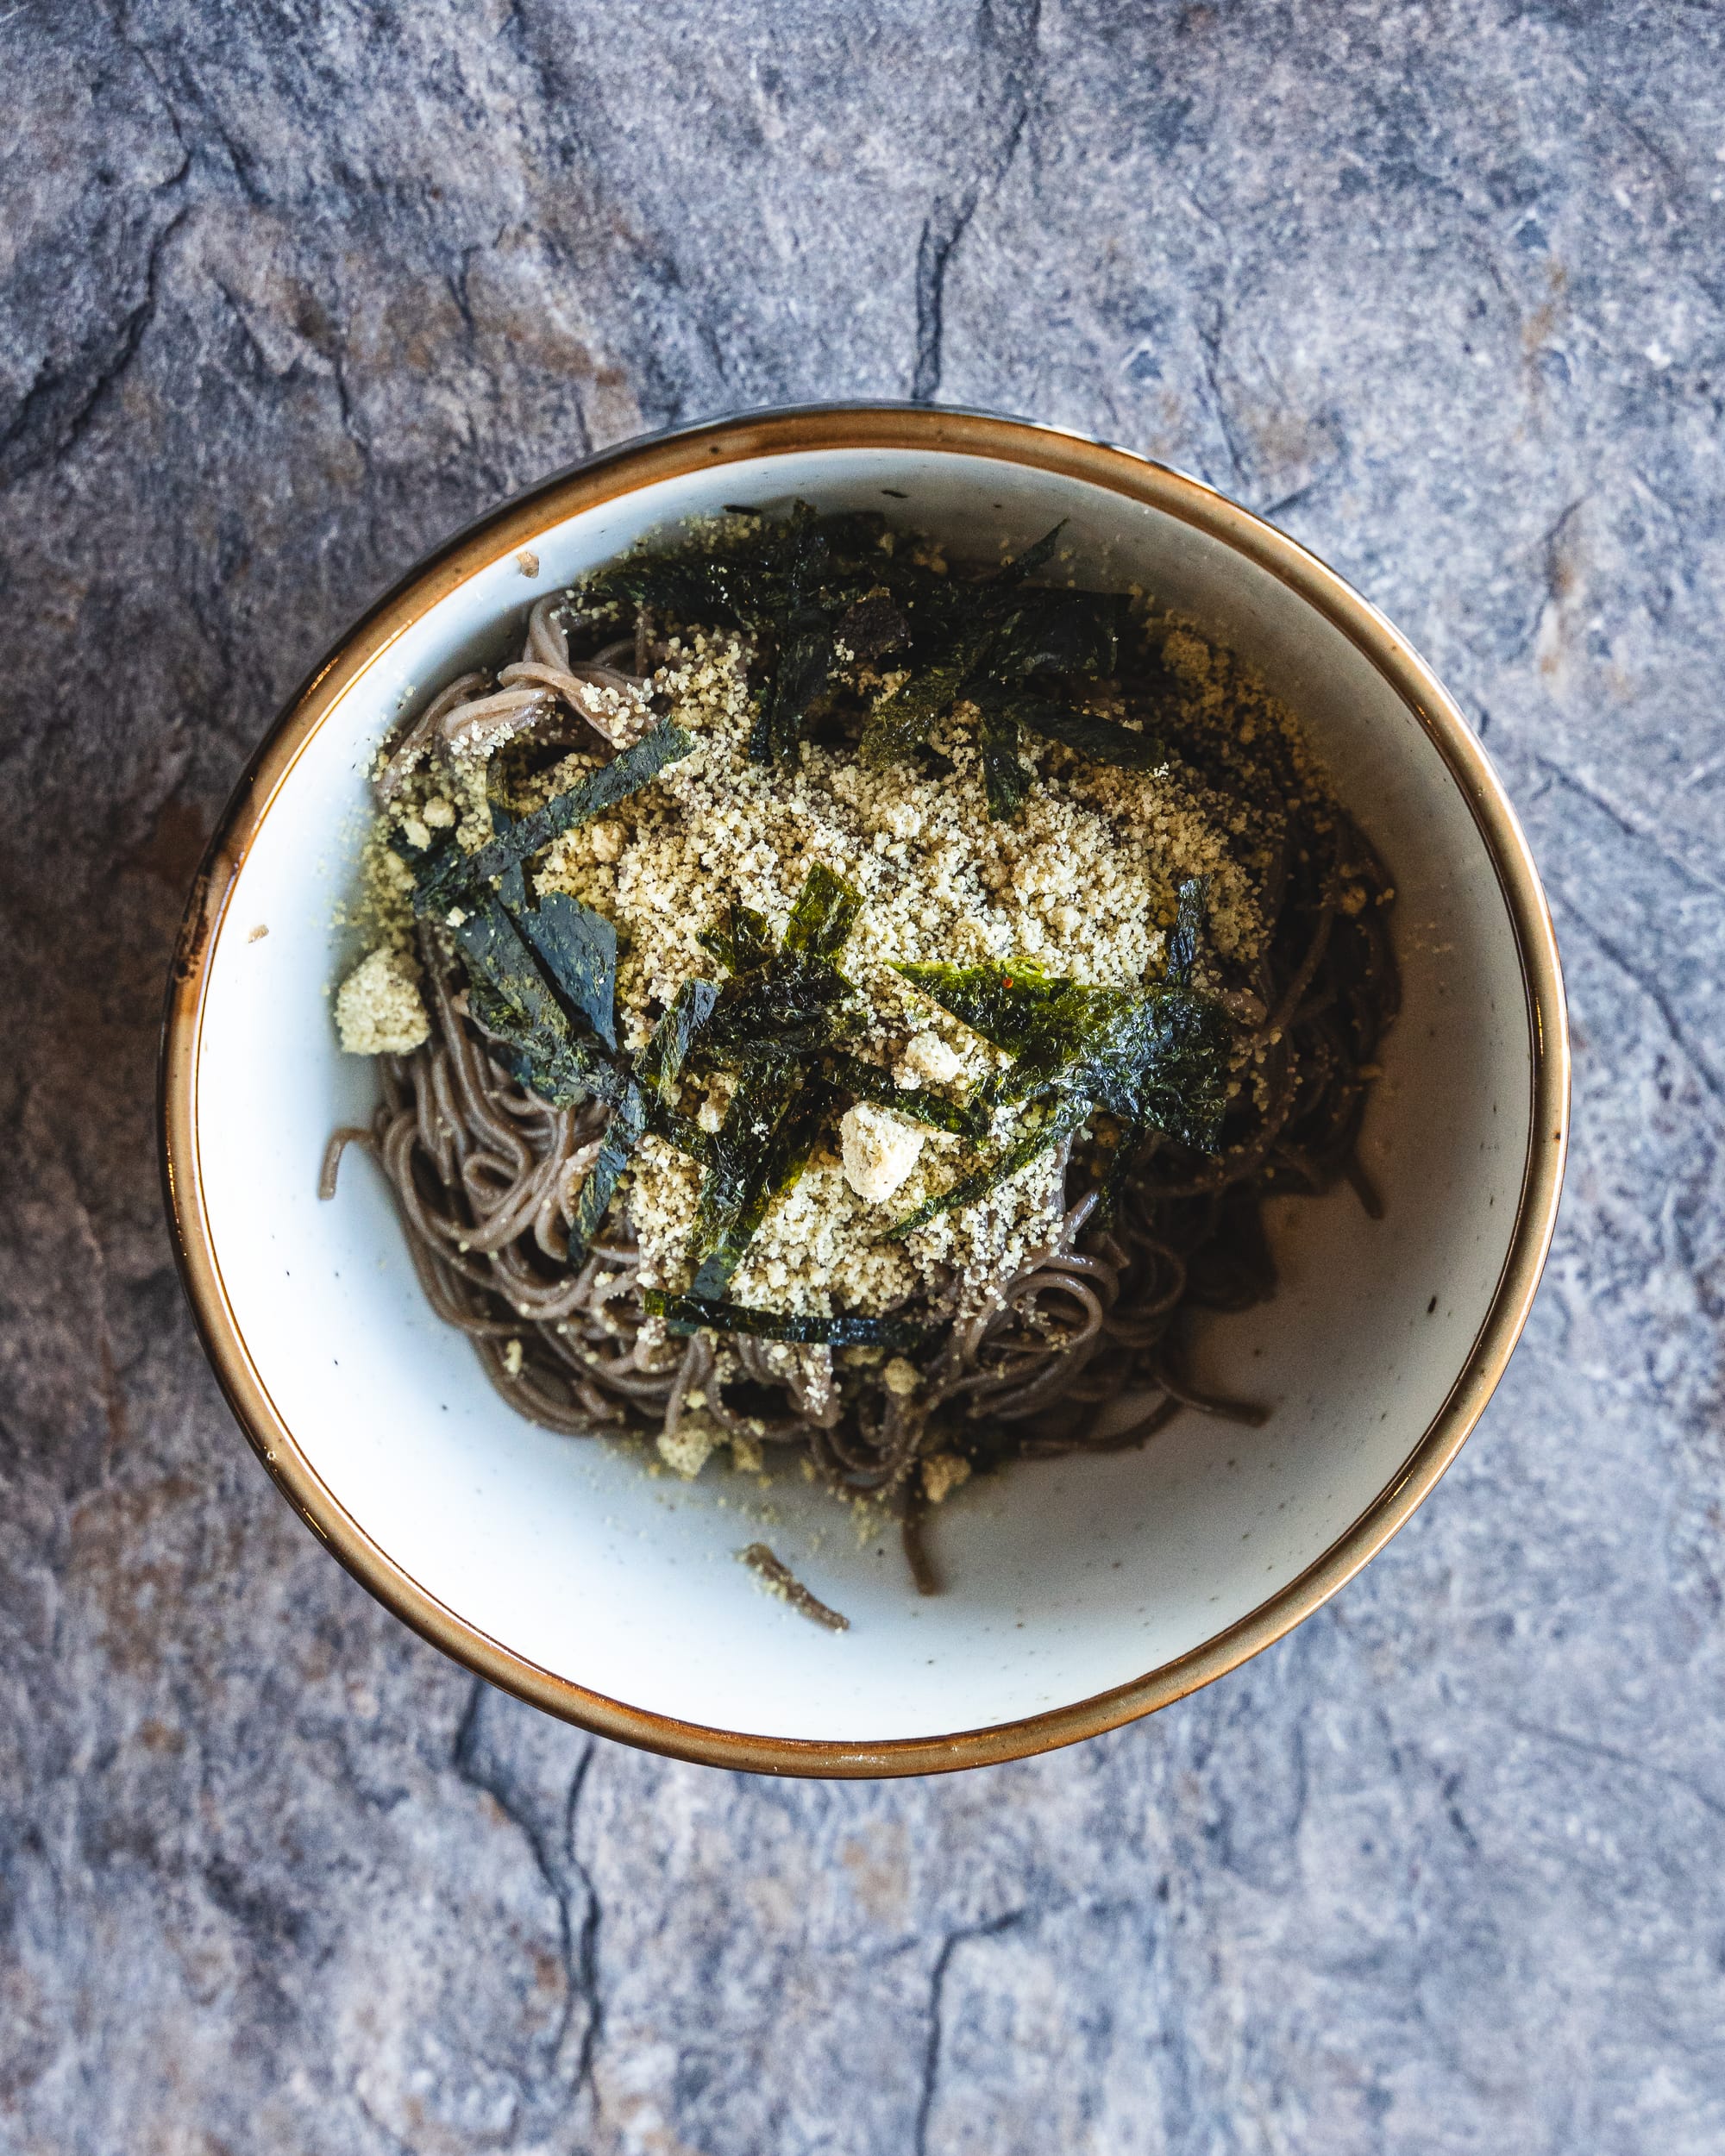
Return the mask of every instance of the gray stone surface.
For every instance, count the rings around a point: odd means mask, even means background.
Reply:
[[[930,5],[927,0],[16,0],[0,13],[0,542],[6,999],[0,1252],[0,2147],[20,2156],[850,2153],[1704,2156],[1725,2145],[1725,1811],[1720,1168],[1725,1078],[1725,75],[1720,16],[1703,4]],[[202,836],[278,699],[361,602],[455,523],[593,444],[746,404],[912,390],[1066,421],[1166,456],[1275,516],[1375,596],[1446,673],[1500,761],[1547,872],[1578,1020],[1576,1150],[1558,1247],[1528,1336],[1492,1410],[1443,1489],[1368,1574],[1274,1651],[1149,1724],[1041,1762],[923,1785],[774,1787],[594,1744],[475,1685],[376,1608],[291,1520],[236,1436],[191,1338],[160,1226],[151,1120],[155,1028],[168,945]]]

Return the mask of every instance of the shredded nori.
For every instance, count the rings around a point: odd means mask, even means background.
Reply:
[[[495,880],[543,849],[565,832],[597,818],[653,780],[666,766],[689,755],[695,744],[690,736],[670,721],[658,720],[640,740],[569,788],[523,818],[473,856],[463,857],[466,878],[476,883]]]
[[[618,943],[616,928],[610,921],[566,893],[554,893],[544,895],[536,909],[518,904],[513,918],[555,987],[610,1050],[616,1050],[615,997]]]
[[[699,1034],[697,1052],[706,1062],[738,1069],[741,1079],[719,1131],[709,1135],[667,1113],[660,1121],[668,1138],[703,1163],[705,1172],[691,1253],[697,1294],[720,1294],[775,1197],[794,1186],[833,1112],[848,1093],[879,1099],[888,1075],[849,1055],[837,1044],[853,993],[835,963],[861,909],[861,895],[842,878],[819,863],[807,875],[794,907],[782,945],[775,945],[762,916],[733,904],[726,927],[707,931],[702,940],[731,971]],[[923,1119],[968,1130],[959,1110],[932,1095]],[[665,1111],[674,1103],[661,1094]]]
[[[750,529],[713,542],[696,542],[662,554],[633,555],[587,581],[580,596],[588,605],[628,597],[687,625],[731,625],[750,631],[763,646],[764,679],[750,749],[754,759],[767,762],[788,756],[805,731],[812,707],[825,692],[837,664],[841,628],[887,649],[898,632],[879,608],[871,618],[856,612],[881,583],[888,559],[880,548],[885,520],[871,511],[819,515],[808,503],[798,500],[781,521],[762,518]],[[847,636],[844,649],[854,656],[862,655]]]
[[[834,962],[861,907],[860,893],[830,870],[819,865],[810,871],[794,906],[782,947],[775,946],[762,915],[733,905],[727,930],[708,930],[700,940],[731,970],[704,1033],[701,1051],[713,1061],[743,1065],[815,1056],[835,1043],[854,993]]]
[[[685,1337],[704,1330],[748,1333],[766,1339],[789,1343],[839,1345],[876,1345],[902,1352],[914,1352],[927,1344],[928,1330],[904,1319],[843,1314],[825,1317],[756,1310],[731,1301],[699,1294],[676,1295],[660,1290],[647,1290],[644,1300],[648,1314],[663,1319],[670,1333]]]
[[[699,1201],[692,1255],[696,1293],[710,1295],[722,1293],[774,1199],[793,1188],[801,1175],[837,1095],[822,1079],[806,1077],[788,1064],[740,1089],[718,1131],[709,1138],[705,1153],[706,1174]]]
[[[694,743],[681,729],[662,721],[630,749],[518,820],[493,803],[492,841],[469,856],[448,836],[430,847],[414,847],[397,832],[392,841],[415,868],[414,912],[449,931],[467,962],[470,1013],[490,1038],[492,1056],[518,1081],[556,1106],[572,1106],[595,1095],[624,1110],[633,1083],[615,1062],[617,939],[614,924],[568,893],[550,893],[530,906],[524,863],[562,833],[596,817],[651,781],[666,765],[688,754]],[[611,1174],[611,1189],[639,1134],[632,1108],[616,1128],[622,1153]],[[603,1158],[588,1179],[597,1203]]]
[[[582,1184],[568,1240],[567,1263],[578,1266],[605,1219],[622,1175],[645,1129],[647,1116],[646,1104],[639,1087],[630,1081],[612,1109],[599,1152]]]
[[[859,512],[821,516],[800,499],[780,519],[753,513],[746,530],[627,559],[587,580],[580,597],[589,606],[625,599],[652,606],[684,625],[740,627],[756,638],[759,691],[750,752],[757,761],[781,761],[792,755],[847,667],[888,663],[901,678],[873,702],[862,738],[863,755],[876,763],[925,754],[932,728],[958,704],[974,704],[983,714],[982,748],[991,815],[1015,816],[1035,778],[1019,753],[1026,730],[1093,759],[1145,769],[1166,758],[1159,739],[1086,709],[1073,693],[1076,684],[1112,678],[1131,629],[1131,604],[1125,595],[1032,584],[1052,558],[1064,525],[1055,528],[988,577],[943,574],[913,548],[894,549],[879,516]]]
[[[572,1106],[592,1095],[616,1103],[621,1099],[626,1081],[612,1063],[576,1034],[510,915],[499,899],[488,895],[475,899],[448,924],[466,961],[469,977],[469,1007],[477,1022],[492,1038],[492,1055],[519,1081],[556,1106]]]
[[[808,874],[793,910],[784,940],[784,950],[832,962],[848,937],[862,905],[861,894],[850,885],[821,863],[815,866]]]
[[[659,1106],[668,1113],[674,1111],[680,1077],[694,1039],[710,1018],[718,992],[714,982],[694,977],[683,982],[671,1005],[636,1060],[635,1073],[639,1082],[653,1094]]]
[[[1084,1102],[1067,1102],[1043,1125],[1020,1137],[993,1161],[982,1166],[893,1224],[887,1232],[887,1239],[900,1239],[942,1213],[970,1205],[1058,1144],[1083,1121],[1089,1109]]]
[[[959,1135],[976,1138],[987,1132],[988,1115],[969,1104],[957,1102],[929,1089],[900,1087],[890,1070],[856,1055],[840,1051],[828,1055],[823,1067],[843,1089],[860,1099],[888,1106],[903,1118]]]
[[[1195,878],[1181,886],[1165,979],[1145,990],[1102,989],[1055,977],[1028,960],[1017,959],[968,968],[905,964],[894,969],[1014,1060],[982,1091],[975,1104],[979,1114],[1019,1102],[1042,1103],[1051,1120],[894,1225],[890,1233],[902,1236],[940,1213],[972,1202],[1081,1124],[1093,1109],[1105,1111],[1121,1125],[1117,1166],[1132,1156],[1149,1131],[1157,1131],[1201,1153],[1216,1150],[1226,1103],[1233,1029],[1222,1006],[1189,987],[1204,915],[1205,883]],[[1124,1167],[1104,1194],[1107,1201],[1123,1177]]]
[[[991,816],[1004,819],[1016,815],[1034,779],[1019,755],[1025,728],[1095,759],[1143,769],[1166,760],[1160,741],[1090,711],[1059,693],[1061,682],[1111,676],[1129,625],[1129,603],[1120,595],[1027,586],[1026,580],[1051,559],[1062,527],[1057,527],[992,576],[975,582],[929,579],[929,587],[906,593],[913,636],[909,672],[873,709],[863,740],[863,754],[879,764],[919,750],[937,721],[962,702],[980,712],[982,765]]]

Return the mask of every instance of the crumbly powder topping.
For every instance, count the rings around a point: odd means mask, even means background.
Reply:
[[[780,937],[810,868],[823,863],[857,888],[863,905],[838,963],[856,993],[853,1046],[897,1079],[962,1096],[1006,1059],[892,970],[905,962],[970,964],[1023,956],[1088,986],[1132,987],[1158,974],[1181,881],[1208,877],[1210,943],[1226,960],[1248,966],[1264,934],[1255,888],[1271,862],[1302,752],[1283,714],[1227,656],[1177,626],[1165,634],[1162,658],[1187,722],[1215,742],[1208,775],[1184,762],[1141,773],[1088,762],[1051,743],[1026,743],[1038,778],[1014,821],[990,818],[974,730],[960,712],[930,743],[948,769],[862,764],[852,745],[804,743],[793,766],[764,767],[747,755],[755,709],[747,638],[696,630],[674,639],[652,685],[657,701],[697,745],[653,784],[553,844],[533,881],[538,894],[564,890],[606,915],[618,928],[618,1021],[623,1046],[637,1050],[685,980],[715,972],[700,937],[735,901],[758,910]],[[836,1131],[792,1189],[775,1200],[731,1282],[731,1295],[755,1307],[822,1315],[840,1308],[879,1315],[919,1294],[963,1315],[986,1306],[1053,1232],[1058,1156],[1048,1151],[970,1206],[943,1215],[901,1241],[886,1238],[892,1222],[947,1188],[983,1156],[964,1139],[917,1125],[896,1150],[889,1199],[862,1194],[888,1181],[882,1155],[890,1112],[869,1110],[869,1136],[847,1150]],[[649,1134],[623,1186],[648,1285],[683,1291],[702,1174],[695,1161]],[[491,836],[485,758],[463,755],[410,774],[395,813],[410,837],[452,826],[470,851]],[[369,860],[368,904],[389,956],[409,965],[408,873],[380,843]],[[604,759],[579,750],[516,791],[520,809],[562,792]],[[738,1080],[718,1073],[693,1111],[702,1128],[716,1129]],[[1026,1127],[1021,1110],[997,1116],[988,1151]]]
[[[386,945],[374,950],[346,979],[336,999],[336,1018],[342,1045],[346,1052],[366,1055],[411,1053],[429,1037],[431,1025],[419,988],[418,969],[407,954]]]

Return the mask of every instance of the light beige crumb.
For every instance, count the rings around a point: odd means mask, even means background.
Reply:
[[[530,579],[536,578],[539,573],[540,564],[536,554],[530,548],[524,548],[518,550],[515,558],[521,573]]]
[[[260,924],[252,928],[247,937],[247,943],[255,943],[267,937],[269,932],[267,924]]]
[[[895,1082],[903,1089],[951,1084],[959,1078],[964,1069],[963,1058],[935,1031],[923,1030],[908,1040],[894,1069]]]
[[[366,1055],[411,1053],[429,1037],[431,1025],[419,988],[417,968],[407,955],[385,946],[372,952],[345,980],[336,999],[336,1018],[342,1044],[345,1052]]]
[[[511,1338],[505,1344],[502,1359],[505,1372],[511,1378],[519,1377],[524,1363],[524,1348],[522,1341],[518,1338]]]
[[[895,1357],[887,1363],[883,1374],[883,1381],[888,1391],[900,1397],[907,1397],[915,1392],[920,1382],[919,1374],[913,1364],[902,1357]]]
[[[972,1470],[969,1460],[955,1453],[938,1453],[924,1458],[920,1464],[921,1479],[925,1494],[929,1502],[939,1505],[956,1489],[969,1478]]]
[[[844,1176],[855,1194],[870,1203],[884,1203],[900,1189],[915,1167],[925,1141],[922,1130],[870,1102],[858,1102],[845,1111],[840,1123]]]
[[[684,1414],[675,1432],[662,1431],[656,1438],[656,1448],[661,1458],[684,1479],[697,1477],[719,1442],[718,1427],[702,1416]]]

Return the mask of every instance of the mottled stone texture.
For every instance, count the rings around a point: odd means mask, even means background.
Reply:
[[[1702,4],[1213,5],[782,0],[23,0],[0,13],[0,539],[7,1050],[0,1062],[0,1593],[5,1708],[0,1765],[0,2147],[22,2156],[602,2153],[1396,2156],[1702,2156],[1725,2146],[1725,1810],[1720,1180],[1725,1058],[1725,467],[1724,35]],[[635,430],[770,400],[910,392],[1028,411],[1161,454],[1273,515],[1377,598],[1446,674],[1500,761],[1547,873],[1578,1019],[1576,1149],[1559,1245],[1528,1335],[1492,1411],[1440,1492],[1371,1571],[1276,1651],[1150,1724],[1042,1762],[925,1785],[774,1787],[592,1743],[479,1687],[373,1607],[290,1518],[237,1437],[191,1337],[160,1225],[150,1107],[160,982],[188,874],[224,794],[272,709],[358,606],[453,525],[548,469]]]

